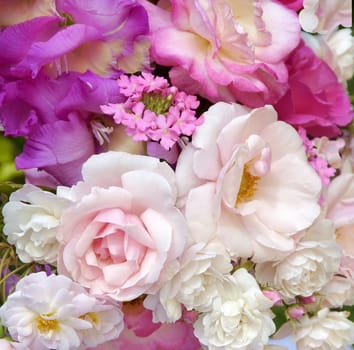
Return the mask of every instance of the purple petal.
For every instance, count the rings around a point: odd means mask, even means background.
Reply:
[[[93,137],[92,133],[85,121],[81,120],[77,114],[72,113],[67,121],[60,120],[53,123],[40,126],[31,134],[24,147],[23,153],[16,158],[16,166],[21,169],[39,168],[46,171],[64,185],[71,185],[77,182],[81,177],[81,167],[84,161],[88,159],[93,154],[95,149]]]
[[[119,32],[120,28],[126,23],[123,23],[131,18],[136,18],[136,26],[135,31],[138,28],[144,28],[140,34],[147,34],[148,30],[148,24],[146,11],[142,6],[135,1],[129,0],[56,0],[56,7],[59,12],[64,13],[68,13],[72,18],[74,23],[81,23],[89,25],[96,28],[101,32],[105,34],[105,39],[111,36],[115,37],[115,33]]]
[[[88,41],[102,39],[102,35],[96,28],[81,24],[75,24],[64,28],[55,34],[47,41],[40,41],[33,43],[33,44],[28,51],[26,57],[12,69],[12,73],[22,77],[31,74],[32,78],[36,77],[40,69],[43,65],[47,64],[68,53]]]
[[[59,28],[60,17],[51,17],[43,16],[18,24],[7,27],[0,34],[0,47],[3,48],[0,52],[0,74],[7,76],[11,76],[10,69],[15,64],[23,59],[34,42],[47,40]]]
[[[107,78],[100,77],[95,74],[87,71],[85,74],[79,75],[72,84],[65,97],[57,104],[56,109],[59,116],[61,116],[71,110],[82,110],[95,113],[102,113],[99,105],[122,102],[124,98],[119,92],[119,87],[116,80]]]

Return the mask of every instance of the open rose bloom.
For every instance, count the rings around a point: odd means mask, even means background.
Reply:
[[[354,341],[354,39],[352,32],[352,5],[347,0],[0,0],[0,350],[347,350]]]

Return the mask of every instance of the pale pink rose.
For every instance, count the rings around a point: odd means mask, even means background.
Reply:
[[[354,198],[354,175],[351,173],[346,173],[338,176],[331,182],[326,193],[325,200],[326,216],[333,221],[336,228],[336,240],[342,250],[342,254],[340,272],[350,279],[354,280]]]
[[[14,349],[10,341],[8,341],[4,339],[0,339],[0,349],[3,350],[12,350]]]
[[[352,5],[350,0],[303,0],[303,9],[298,16],[302,27],[305,31],[315,33],[323,33],[330,32],[339,25],[346,27],[350,27],[352,24]]]
[[[284,93],[287,87],[287,71],[283,62],[288,55],[298,44],[300,34],[298,18],[295,12],[275,1],[265,0],[244,1],[240,0],[213,0],[209,1],[193,0],[171,0],[169,9],[156,6],[145,0],[140,0],[148,12],[150,20],[151,38],[151,56],[158,64],[171,67],[170,76],[173,84],[191,94],[199,94],[213,102],[222,101],[238,101],[246,105],[254,107],[277,101]]]
[[[196,350],[202,347],[193,333],[193,327],[191,323],[180,320],[174,323],[152,323],[152,312],[143,308],[142,299],[129,303],[123,303],[125,327],[123,331],[117,339],[94,348],[86,349],[89,350],[116,350],[120,349],[135,350],[173,350],[177,349],[190,350]]]
[[[307,161],[302,141],[297,133],[290,125],[277,120],[277,114],[271,106],[248,110],[240,105],[219,102],[204,113],[204,123],[198,127],[190,143],[183,150],[177,163],[176,174],[180,197],[178,204],[184,208],[191,234],[195,241],[208,241],[216,235],[224,244],[232,257],[251,257],[255,262],[275,260],[295,249],[293,234],[310,226],[319,214],[318,198],[321,190],[321,181]]]
[[[176,193],[174,172],[167,164],[151,157],[112,151],[93,156],[83,166],[83,181],[74,186],[65,196],[74,201],[74,205],[63,213],[59,234],[62,246],[59,256],[58,268],[59,272],[68,275],[95,294],[104,294],[120,301],[132,300],[162,283],[164,269],[182,253],[188,232],[184,217],[175,206]]]
[[[303,127],[309,135],[316,137],[326,136],[331,137],[337,136],[341,134],[339,127],[345,126],[351,122],[354,116],[351,110],[351,105],[350,100],[342,84],[339,82],[335,73],[326,63],[316,56],[314,52],[302,42],[294,51],[287,60],[287,64],[289,71],[289,89],[285,95],[275,104],[275,108],[278,112],[279,118],[296,127]]]

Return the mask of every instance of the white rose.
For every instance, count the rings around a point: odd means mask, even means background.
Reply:
[[[45,350],[49,349],[66,350],[82,350],[90,346],[95,346],[118,337],[124,326],[123,315],[118,304],[110,304],[89,295],[83,287],[62,275],[52,275],[48,276],[43,272],[31,274],[23,278],[17,283],[15,292],[11,294],[6,301],[0,308],[0,315],[1,323],[7,328],[12,339],[20,343],[20,349]]]
[[[284,296],[290,298],[297,296],[309,296],[318,291],[327,284],[339,267],[340,255],[340,250],[335,241],[333,224],[330,220],[322,219],[316,222],[305,234],[301,241],[297,244],[296,250],[291,254],[282,260],[276,263],[267,263],[256,265],[256,276],[258,281],[263,284],[269,284],[278,290]]]
[[[270,309],[272,302],[263,295],[254,277],[248,273],[245,269],[239,269],[223,283],[223,287],[219,292],[219,296],[214,299],[211,312],[202,313],[194,325],[196,335],[201,343],[207,346],[209,350],[225,349],[226,350],[236,349],[241,350],[248,350],[263,349],[264,345],[268,343],[269,337],[275,330]]]
[[[9,200],[3,208],[4,225],[4,233],[7,237],[8,242],[15,245],[17,254],[20,260],[25,263],[33,261],[52,264],[56,262],[58,249],[57,232],[62,212],[70,203],[67,199],[61,198],[52,193],[40,189],[32,185],[26,184],[24,187],[12,193]]]
[[[215,241],[206,245],[202,243],[195,244],[188,249],[182,258],[180,266],[177,273],[168,281],[163,286],[158,293],[152,295],[148,295],[144,302],[145,307],[154,311],[154,322],[174,322],[180,318],[182,314],[181,304],[183,304],[187,310],[196,310],[200,312],[208,311],[211,307],[213,299],[217,296],[219,291],[217,287],[225,274],[230,272],[232,268],[230,261],[224,247],[219,242]]]
[[[299,322],[297,326],[294,334],[297,346],[298,349],[305,350],[309,350],[313,349],[320,350],[326,350],[343,349],[354,342],[354,323],[347,319],[348,313],[346,312],[338,312],[330,311],[327,307],[318,312],[316,316],[311,318],[307,316],[303,317]]]

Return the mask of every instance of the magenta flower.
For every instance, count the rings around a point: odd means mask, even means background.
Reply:
[[[202,347],[193,333],[193,324],[181,320],[174,323],[152,323],[152,311],[144,309],[141,301],[136,301],[131,303],[127,303],[123,305],[125,327],[123,331],[120,335],[117,340],[112,341],[94,349],[87,349],[90,350],[122,349],[137,350],[154,350],[158,349],[163,350],[196,350]]]
[[[236,101],[252,107],[262,106],[266,103],[274,103],[283,95],[287,87],[287,71],[284,62],[289,53],[298,45],[300,38],[300,26],[296,13],[277,1],[209,0],[211,1],[189,0],[184,1],[174,0],[169,1],[170,6],[156,6],[147,0],[140,0],[148,12],[150,21],[151,51],[152,59],[160,65],[172,67],[169,73],[172,84],[189,93],[201,95],[212,102],[223,101],[231,102]]]
[[[343,85],[339,82],[335,73],[327,64],[315,55],[313,51],[302,42],[288,59],[287,64],[289,71],[289,89],[286,93],[275,106],[281,120],[283,120],[296,127],[303,127],[310,136],[324,136],[333,137],[341,134],[339,127],[345,126],[351,122],[354,117],[348,95],[344,89]]]
[[[143,7],[133,0],[94,0],[90,1],[72,0],[55,0],[57,15],[38,17],[9,27],[0,33],[0,46],[7,49],[0,52],[1,74],[8,76],[13,75],[19,77],[31,76],[33,79],[44,65],[51,76],[70,71],[84,72],[90,70],[105,77],[117,70],[128,70],[133,67],[133,71],[140,69],[147,63],[145,55],[137,55],[136,51],[143,49],[147,50],[146,40],[144,36],[148,30],[148,22],[147,15]],[[129,66],[125,67],[127,57],[130,61]]]
[[[99,144],[95,137],[97,133],[97,125],[91,123],[100,111],[99,107],[102,103],[117,102],[121,100],[118,87],[115,80],[96,76],[92,73],[88,72],[84,74],[71,73],[62,75],[56,79],[50,79],[42,74],[33,79],[11,82],[3,85],[4,91],[0,113],[0,120],[4,128],[5,135],[16,136],[24,136],[26,140],[23,151],[16,159],[16,164],[19,169],[30,169],[37,168],[45,171],[52,179],[52,183],[71,185],[81,178],[81,164],[99,150]]]

